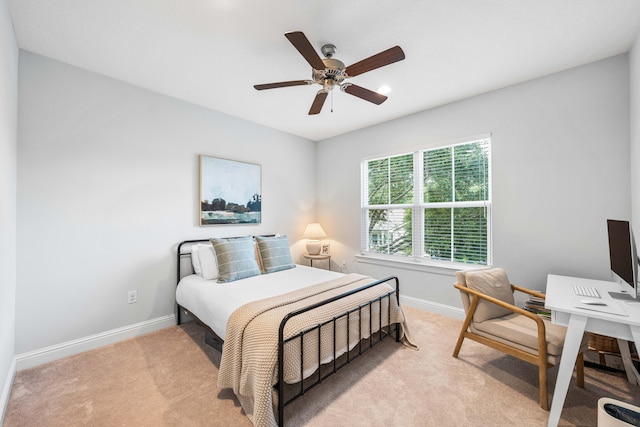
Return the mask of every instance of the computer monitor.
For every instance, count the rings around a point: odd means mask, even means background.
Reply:
[[[639,261],[634,238],[630,223],[626,221],[608,219],[607,222],[611,271],[614,281],[620,284],[623,291],[619,293],[615,292],[609,293],[613,298],[624,299],[637,298],[638,290],[638,269]]]

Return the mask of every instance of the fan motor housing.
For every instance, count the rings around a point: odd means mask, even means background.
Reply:
[[[332,58],[324,58],[322,60],[325,66],[325,70],[312,70],[312,78],[315,82],[319,84],[324,85],[324,80],[329,79],[333,81],[338,84],[343,82],[347,76],[345,72],[345,65],[342,61]]]

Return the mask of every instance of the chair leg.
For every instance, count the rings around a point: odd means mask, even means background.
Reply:
[[[583,388],[584,388],[584,352],[583,354],[582,352],[578,354],[576,362],[576,375],[577,383],[578,387]]]
[[[454,347],[453,357],[457,359],[465,334],[468,329],[473,317],[473,313],[474,313],[478,303],[479,298],[476,294],[472,298],[468,312],[466,314],[455,348]]]
[[[547,365],[546,361],[540,361],[539,370],[539,378],[540,400],[540,404],[541,408],[545,410],[549,410],[548,396],[547,375]]]
[[[459,354],[466,330],[467,329],[462,329],[460,333],[454,349],[453,356],[455,358],[457,358]]]

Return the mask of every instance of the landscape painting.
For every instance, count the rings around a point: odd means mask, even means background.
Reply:
[[[201,226],[227,224],[261,224],[261,165],[254,164],[200,155],[200,163],[199,220]]]

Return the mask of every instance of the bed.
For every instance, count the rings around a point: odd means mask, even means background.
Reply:
[[[186,240],[178,245],[177,254],[178,265],[176,299],[178,324],[182,323],[184,312],[207,328],[207,341],[222,350],[218,379],[219,388],[232,388],[249,418],[257,426],[284,426],[284,410],[286,406],[389,336],[412,348],[399,299],[399,283],[396,277],[378,280],[359,274],[347,274],[293,264],[286,236],[261,236],[220,239]]]

